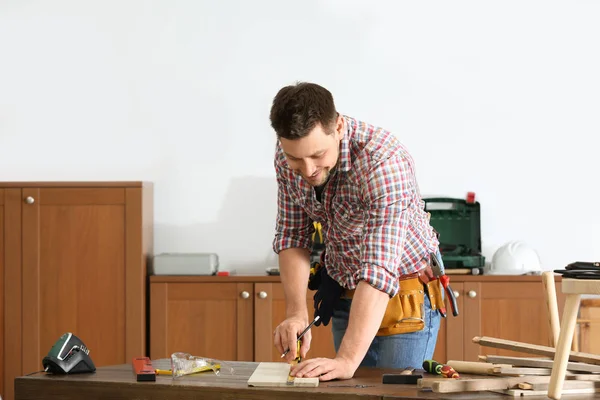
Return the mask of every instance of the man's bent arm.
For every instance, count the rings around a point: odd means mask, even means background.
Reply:
[[[348,361],[354,367],[358,367],[365,355],[382,322],[390,297],[394,296],[399,289],[398,275],[404,274],[402,266],[398,267],[396,263],[404,246],[408,221],[406,210],[410,201],[413,182],[410,163],[402,157],[392,156],[378,165],[366,175],[362,187],[362,197],[368,207],[363,243],[361,247],[361,267],[354,277],[359,283],[354,294],[347,329],[338,352],[338,357]]]
[[[348,322],[348,326],[336,357],[347,361],[354,367],[358,367],[368,350],[379,328],[389,301],[389,295],[375,288],[365,281],[360,281],[354,294]]]
[[[310,269],[310,254],[306,248],[289,248],[280,251],[279,255],[280,277],[283,285],[286,305],[286,319],[295,316],[302,318],[307,318],[308,313],[307,308],[306,295]]]

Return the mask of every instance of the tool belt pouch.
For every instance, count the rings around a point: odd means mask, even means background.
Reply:
[[[423,282],[418,278],[413,278],[400,281],[400,290],[394,297],[389,300],[381,325],[376,336],[384,336],[408,333],[420,331],[424,329],[425,323],[424,298],[425,294]],[[427,284],[430,302],[433,309],[437,310],[438,306],[443,303],[439,280],[435,279]]]
[[[433,311],[437,311],[440,308],[445,308],[444,297],[444,293],[442,285],[438,278],[427,283],[428,293],[429,297],[432,307],[431,307]]]

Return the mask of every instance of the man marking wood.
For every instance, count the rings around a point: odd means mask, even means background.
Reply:
[[[286,299],[286,318],[274,331],[274,344],[281,353],[294,346],[297,336],[309,323],[306,301],[307,283],[309,279],[311,240],[315,221],[322,223],[325,240],[323,266],[318,274],[319,285],[315,297],[315,313],[322,319],[315,325],[332,323],[336,358],[305,359],[312,339],[310,331],[303,337],[301,351],[303,361],[291,369],[291,374],[300,377],[317,377],[323,380],[351,378],[359,366],[420,368],[424,360],[433,356],[440,320],[437,308],[442,303],[438,280],[432,280],[430,256],[438,251],[439,242],[425,211],[416,179],[413,159],[403,145],[387,130],[338,113],[330,92],[321,86],[310,83],[298,83],[281,89],[274,98],[270,114],[271,125],[278,136],[274,163],[278,185],[278,209],[273,249],[279,256],[280,273]],[[296,356],[291,352],[285,357],[288,362]]]

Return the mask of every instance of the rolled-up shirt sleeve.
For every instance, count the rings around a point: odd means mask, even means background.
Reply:
[[[393,156],[380,163],[366,175],[361,187],[361,196],[366,208],[365,215],[365,221],[361,251],[361,267],[354,276],[357,281],[364,280],[377,289],[386,293],[391,297],[395,296],[399,290],[399,276],[413,272],[406,269],[400,261],[405,247],[405,242],[409,225],[409,214],[407,210],[414,195],[414,175],[410,163],[401,156]]]
[[[293,199],[287,186],[281,175],[285,173],[280,165],[276,165],[278,190],[277,199],[277,213],[275,227],[275,236],[273,240],[273,251],[278,254],[282,250],[289,248],[301,248],[312,249],[312,235],[315,230],[313,222],[303,208]]]

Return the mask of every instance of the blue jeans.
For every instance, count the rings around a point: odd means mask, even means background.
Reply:
[[[384,368],[407,368],[422,369],[423,360],[432,359],[437,341],[441,317],[438,310],[432,310],[429,296],[425,294],[425,326],[423,330],[409,333],[386,336],[376,336],[369,348],[360,366]],[[332,329],[335,349],[337,353],[347,327],[351,304],[351,299],[342,298],[334,310],[332,317]]]

